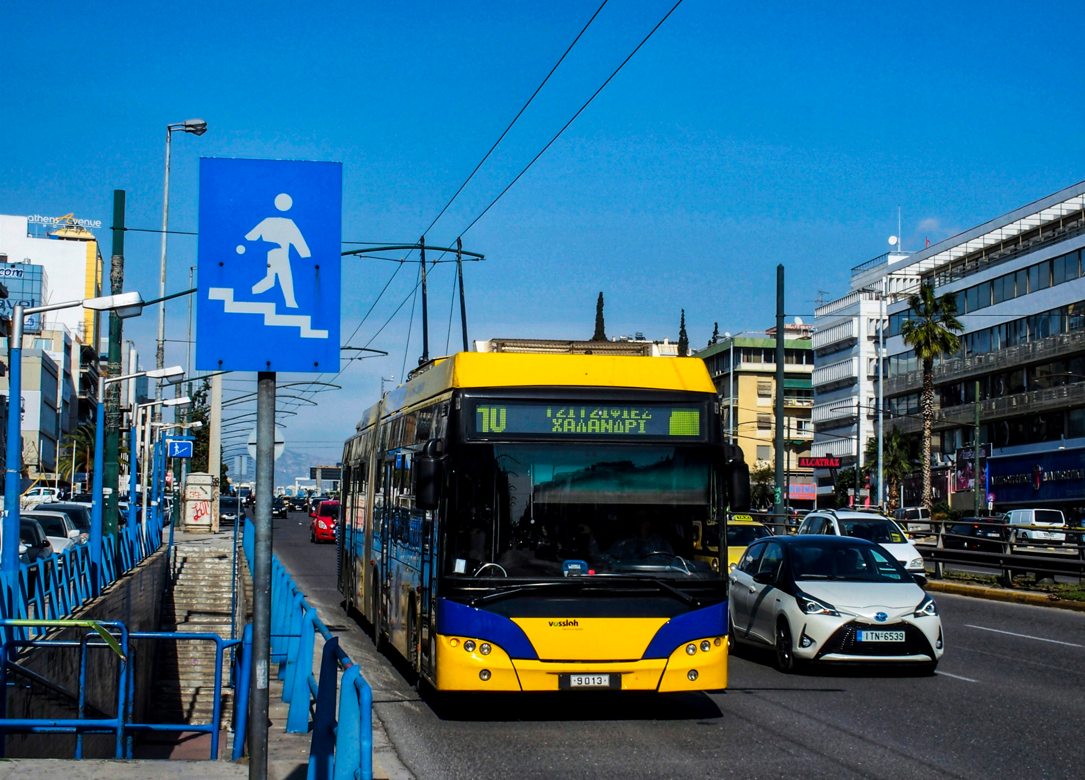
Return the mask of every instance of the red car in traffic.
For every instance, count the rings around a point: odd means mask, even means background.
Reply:
[[[311,543],[324,542],[335,542],[340,511],[339,501],[331,500],[321,502],[312,514],[310,524],[310,539]]]

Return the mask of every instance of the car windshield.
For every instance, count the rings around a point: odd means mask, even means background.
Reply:
[[[746,547],[757,539],[763,538],[770,535],[767,529],[760,525],[740,525],[732,524],[727,526],[727,542],[729,547]]]
[[[54,515],[33,515],[34,519],[38,522],[47,536],[56,537],[66,537],[68,532],[64,522],[62,518]]]
[[[339,505],[322,505],[319,510],[319,517],[325,517],[334,519],[338,519],[339,515]]]
[[[510,577],[541,579],[559,578],[572,574],[600,574],[673,578],[719,579],[709,562],[694,560],[694,521],[710,526],[712,471],[706,448],[672,446],[495,444],[470,447],[460,463],[451,504],[445,571],[452,575]]]
[[[896,525],[887,519],[877,518],[873,519],[841,519],[839,522],[843,535],[867,540],[880,544],[904,544],[907,540]]]
[[[232,513],[236,513],[239,507],[240,501],[237,497],[224,497],[220,499],[220,511],[226,511]]]
[[[912,582],[911,578],[896,560],[874,547],[856,544],[830,544],[804,540],[802,544],[790,544],[790,558],[793,575],[796,580],[835,580],[877,583],[889,583]]]
[[[61,512],[66,515],[71,520],[73,525],[82,532],[89,532],[91,524],[90,510],[86,507],[71,505],[58,504],[50,507],[50,511]]]

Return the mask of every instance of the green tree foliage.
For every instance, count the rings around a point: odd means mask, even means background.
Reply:
[[[595,329],[591,341],[606,341],[604,318],[604,301],[603,292],[600,291],[597,299],[595,319]]]
[[[916,469],[915,441],[895,427],[885,431],[883,446],[882,461],[886,487],[886,511],[891,512],[900,506],[901,487],[905,478]],[[876,436],[868,439],[864,454],[866,472],[876,474],[878,466],[878,440]]]
[[[755,467],[750,473],[751,487],[751,502],[754,507],[763,508],[772,506],[774,501],[775,481],[775,474],[774,467],[769,465]]]
[[[908,319],[901,324],[901,334],[906,345],[912,348],[922,367],[922,410],[923,426],[920,462],[923,479],[923,503],[928,509],[932,509],[931,478],[931,445],[934,416],[934,395],[933,372],[934,362],[942,357],[955,354],[960,349],[960,333],[963,327],[957,317],[957,303],[955,294],[949,293],[937,298],[933,283],[923,283],[918,293],[909,297]]]
[[[687,357],[689,354],[689,341],[685,321],[684,308],[681,312],[680,328],[678,340],[678,357]]]
[[[837,471],[835,489],[835,498],[837,507],[848,507],[851,502],[847,491],[856,489],[856,471],[854,467],[848,467]]]
[[[72,435],[62,443],[57,472],[71,483],[73,480],[73,448],[75,472],[89,473],[93,466],[95,447],[95,438],[96,426],[93,421],[80,425]]]

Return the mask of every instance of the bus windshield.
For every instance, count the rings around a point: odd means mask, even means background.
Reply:
[[[485,444],[466,447],[459,462],[448,516],[445,572],[451,576],[543,579],[598,575],[685,579],[719,579],[709,562],[694,560],[693,522],[707,523],[712,516],[712,471],[707,448],[692,446],[636,446],[616,444],[555,445],[535,444]]]

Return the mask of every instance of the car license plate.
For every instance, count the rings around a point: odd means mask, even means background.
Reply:
[[[580,689],[607,689],[620,688],[620,674],[609,674],[572,673],[559,675],[559,690]]]
[[[905,642],[905,631],[873,630],[861,630],[857,632],[857,641],[862,642]]]

